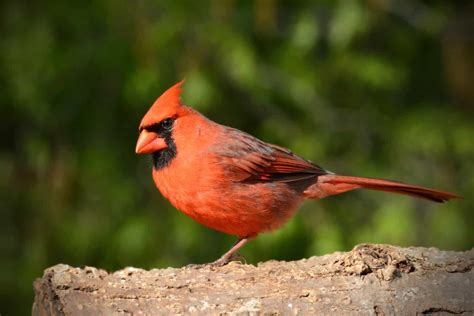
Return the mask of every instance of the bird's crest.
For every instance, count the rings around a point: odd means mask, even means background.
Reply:
[[[182,84],[184,83],[184,79],[171,87],[167,90],[160,96],[157,99],[145,115],[140,123],[140,127],[147,126],[157,123],[167,118],[172,117],[178,117],[187,114],[189,110],[181,103]]]

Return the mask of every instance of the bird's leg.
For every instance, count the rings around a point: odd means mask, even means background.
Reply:
[[[212,263],[211,264],[211,265],[216,266],[221,266],[225,265],[230,262],[232,258],[240,248],[241,248],[249,241],[255,237],[242,237],[244,238],[239,237],[239,238],[229,251],[228,251],[217,260]]]
[[[232,248],[223,255],[217,260],[213,262],[204,264],[190,264],[185,267],[191,268],[193,268],[197,269],[211,266],[212,267],[216,267],[223,266],[229,263],[240,248],[241,248],[249,241],[255,237],[255,235],[251,236],[245,237],[239,237],[237,241],[232,247]]]

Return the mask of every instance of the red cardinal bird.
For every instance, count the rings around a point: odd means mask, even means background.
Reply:
[[[153,155],[153,179],[160,192],[178,209],[198,222],[216,230],[238,236],[238,242],[213,265],[223,265],[229,262],[233,254],[247,242],[262,232],[274,230],[283,225],[294,213],[302,202],[307,199],[318,199],[352,190],[361,188],[405,194],[438,202],[442,202],[459,197],[454,194],[387,180],[337,175],[301,157],[282,147],[264,142],[242,131],[215,123],[196,111],[182,104],[180,98],[182,82],[176,84],[161,95],[145,115],[140,123],[138,140],[136,146],[136,153]]]

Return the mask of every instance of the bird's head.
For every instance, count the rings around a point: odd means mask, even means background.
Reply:
[[[180,97],[182,91],[181,87],[184,81],[181,81],[164,92],[154,103],[145,115],[142,120],[139,127],[139,135],[136,146],[136,153],[141,154],[153,154],[154,165],[155,169],[160,169],[166,166],[176,155],[176,146],[173,139],[173,128],[177,120],[182,117],[191,113],[190,109],[184,106],[181,102]]]

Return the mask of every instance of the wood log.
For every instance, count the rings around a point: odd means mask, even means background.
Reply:
[[[322,314],[409,315],[442,314],[474,314],[474,249],[465,252],[443,251],[433,248],[402,248],[388,245],[364,244],[356,246],[351,252],[339,252],[328,255],[290,262],[272,261],[260,263],[256,266],[234,262],[222,267],[206,266],[144,270],[130,267],[111,273],[92,267],[76,268],[61,264],[46,269],[42,278],[35,280],[34,287],[36,295],[32,315],[166,315],[170,314],[225,315],[299,315]]]

